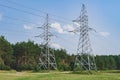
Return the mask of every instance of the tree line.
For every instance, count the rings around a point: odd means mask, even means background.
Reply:
[[[28,40],[27,42],[23,41],[24,42],[18,42],[14,44],[12,44],[6,40],[4,36],[0,36],[0,70],[9,70],[13,69],[18,71],[27,70],[39,70],[38,61],[39,63],[39,57],[41,50],[41,45],[38,44],[33,42],[33,41]],[[73,70],[74,68],[74,64],[75,56],[73,53],[72,55],[68,54],[66,50],[64,49],[53,49],[55,54],[57,66],[58,68],[58,70],[66,71],[67,70]],[[95,57],[96,65],[98,70],[103,70],[116,69],[120,69],[120,55],[96,55]]]

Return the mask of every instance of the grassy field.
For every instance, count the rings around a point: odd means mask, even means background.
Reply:
[[[96,73],[90,74],[81,74],[69,72],[52,72],[54,71],[47,73],[48,72],[40,73],[35,73],[28,71],[30,72],[26,71],[22,72],[10,71],[0,71],[0,80],[120,80],[120,73],[119,73],[120,71],[100,71]]]

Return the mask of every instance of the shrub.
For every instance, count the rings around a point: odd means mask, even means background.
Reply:
[[[3,64],[0,64],[0,70],[10,70],[11,69],[10,66],[7,66]]]

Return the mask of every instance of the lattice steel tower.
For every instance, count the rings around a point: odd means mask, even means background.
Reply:
[[[41,69],[48,70],[53,69],[57,69],[56,60],[55,61],[54,49],[53,51],[50,47],[50,40],[51,36],[53,36],[51,32],[50,31],[51,25],[50,27],[49,18],[48,13],[46,16],[46,21],[43,25],[42,27],[37,27],[43,29],[43,33],[36,37],[41,37],[43,39],[42,48],[41,46],[41,51],[39,59],[39,64]]]
[[[96,66],[94,56],[92,53],[92,50],[90,42],[89,33],[89,32],[91,28],[89,28],[88,23],[88,17],[86,9],[84,3],[82,6],[81,12],[79,18],[78,18],[75,20],[73,21],[76,22],[80,25],[76,30],[75,28],[75,32],[78,32],[80,37],[79,36],[79,40],[77,50],[77,54],[75,58],[75,68],[77,66],[81,67],[81,70],[88,70],[89,71],[94,69],[95,70],[96,70]]]

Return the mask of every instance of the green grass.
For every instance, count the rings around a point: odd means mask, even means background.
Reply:
[[[97,73],[89,74],[74,73],[70,72],[64,72],[52,71],[48,73],[49,72],[35,73],[28,71],[21,72],[11,71],[0,71],[0,80],[120,80],[120,73],[119,73],[120,71],[119,71],[113,70],[115,71],[98,71]]]

